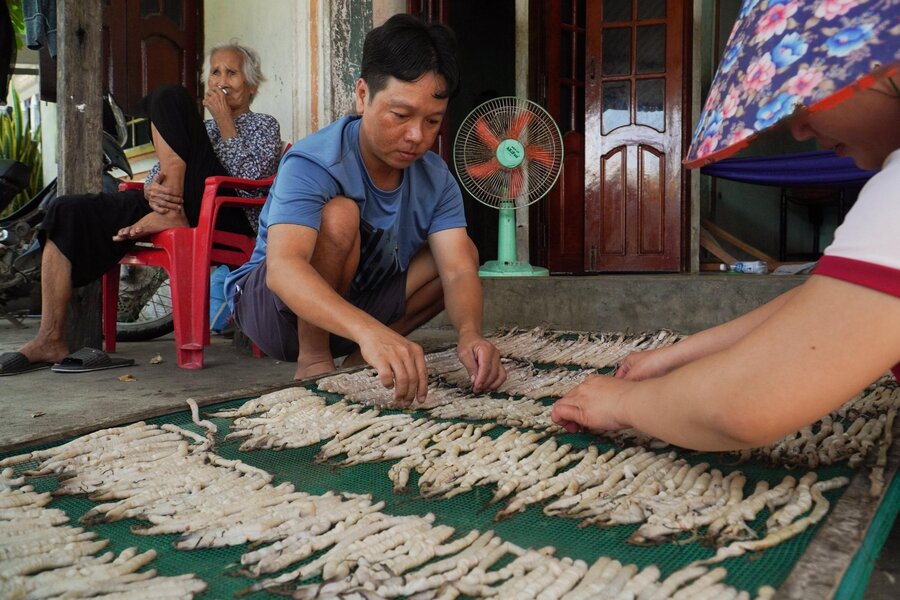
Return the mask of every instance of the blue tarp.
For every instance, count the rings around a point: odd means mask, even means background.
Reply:
[[[782,187],[805,186],[838,187],[861,187],[876,171],[860,170],[849,157],[839,157],[831,151],[817,151],[805,153],[726,159],[702,168],[701,173],[712,176],[746,183]]]

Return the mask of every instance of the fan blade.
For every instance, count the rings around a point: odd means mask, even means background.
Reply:
[[[477,120],[474,125],[474,131],[476,135],[492,152],[496,151],[500,143],[499,139],[493,132],[490,126],[483,117]]]
[[[505,136],[509,139],[518,139],[526,126],[531,122],[533,115],[530,111],[524,111],[519,113],[513,118],[509,128]]]
[[[525,148],[526,159],[533,160],[549,168],[553,165],[554,162],[553,153],[546,148],[534,145],[530,145]]]
[[[499,162],[496,158],[493,158],[489,161],[484,163],[465,166],[467,172],[473,179],[483,179],[489,177],[501,169]]]
[[[509,199],[515,199],[521,194],[524,183],[524,176],[521,169],[517,168],[510,172],[508,196]]]

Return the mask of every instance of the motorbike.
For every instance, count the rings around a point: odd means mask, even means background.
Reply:
[[[23,316],[40,311],[41,248],[37,234],[49,203],[57,196],[56,178],[33,197],[9,215],[0,219],[0,317],[21,326]],[[173,331],[172,308],[167,275],[163,269],[152,267],[128,266],[121,268],[117,326],[117,341],[143,341],[164,335]],[[116,168],[130,177],[134,174],[122,148],[127,138],[127,128],[124,114],[111,94],[104,94],[102,142],[103,158],[102,189],[108,192],[117,191],[120,180],[111,174]],[[9,159],[0,159],[0,212],[4,211],[27,184],[31,168],[22,163]]]

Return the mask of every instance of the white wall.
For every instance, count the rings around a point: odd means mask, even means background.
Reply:
[[[303,3],[296,0],[267,0],[263,3],[249,0],[204,0],[204,54],[214,45],[236,38],[243,44],[254,48],[260,55],[263,72],[267,79],[263,84],[252,106],[253,111],[271,114],[280,123],[282,140],[293,143],[305,128],[295,122],[296,109],[295,104],[298,98],[296,43],[299,14],[305,14],[300,10]]]

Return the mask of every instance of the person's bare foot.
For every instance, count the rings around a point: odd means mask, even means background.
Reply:
[[[359,350],[357,350],[352,353],[346,356],[341,364],[341,368],[347,368],[360,366],[368,364],[363,358]]]
[[[154,211],[149,213],[143,217],[136,223],[130,226],[120,229],[118,233],[113,237],[113,241],[124,241],[137,239],[175,227],[184,226],[189,225],[186,217],[182,211],[171,210],[164,214],[161,214]]]
[[[50,340],[38,337],[33,340],[25,344],[19,351],[31,362],[51,362],[55,363],[59,362],[69,354],[69,348],[63,340]]]
[[[328,359],[316,360],[309,362],[298,362],[298,366],[294,376],[294,380],[299,380],[331,372],[335,370],[333,359],[329,358]]]

